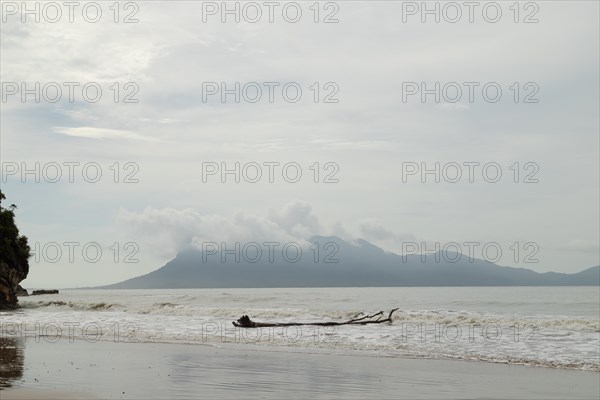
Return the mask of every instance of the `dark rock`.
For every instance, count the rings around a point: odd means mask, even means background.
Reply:
[[[34,290],[31,295],[37,295],[54,294],[59,294],[59,291],[57,290]]]
[[[17,305],[17,299],[16,290],[19,283],[22,280],[27,276],[27,272],[23,271],[22,269],[11,266],[4,262],[0,261],[0,309],[14,309]]]
[[[29,295],[28,291],[19,285],[18,285],[16,290],[15,293],[17,297],[24,297],[29,296]]]
[[[20,234],[14,220],[16,206],[12,205],[7,208],[1,206],[1,201],[5,199],[4,195],[0,190],[0,309],[11,309],[16,308],[18,302],[16,293],[19,283],[27,277],[29,270],[29,265],[28,260],[30,256],[30,250],[27,237]]]

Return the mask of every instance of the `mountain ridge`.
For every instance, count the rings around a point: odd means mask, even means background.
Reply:
[[[198,250],[185,250],[155,271],[114,284],[96,287],[98,289],[222,288],[303,287],[461,286],[583,286],[600,285],[600,266],[594,266],[573,274],[550,272],[539,273],[526,268],[503,266],[484,260],[474,258],[466,260],[467,255],[445,251],[443,258],[438,252],[424,255],[400,255],[386,251],[363,239],[351,243],[334,236],[313,236],[307,241],[313,243],[298,260],[284,256],[270,259],[263,254],[258,261],[248,262],[258,258],[258,253],[232,254],[233,251],[204,253]],[[447,262],[448,255],[458,255],[458,262]],[[269,256],[277,254],[274,250]]]

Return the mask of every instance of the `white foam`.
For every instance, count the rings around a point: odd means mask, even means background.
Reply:
[[[366,351],[388,355],[437,358],[451,358],[600,371],[600,322],[597,316],[579,312],[570,313],[568,305],[545,314],[539,312],[524,314],[521,309],[525,300],[513,300],[501,310],[496,299],[493,313],[472,308],[458,309],[459,301],[452,301],[452,310],[430,299],[422,301],[429,309],[402,309],[395,312],[392,324],[328,327],[305,326],[301,327],[250,329],[234,328],[231,322],[245,314],[260,322],[304,322],[343,321],[360,316],[362,312],[376,312],[369,296],[381,306],[398,307],[397,297],[405,288],[388,289],[390,296],[382,296],[379,289],[353,289],[344,291],[328,289],[289,290],[275,289],[180,290],[168,291],[93,291],[63,292],[59,295],[21,298],[22,309],[0,320],[0,334],[18,336],[30,341],[38,333],[38,340],[72,339],[217,344],[224,342],[255,344],[272,346],[315,347],[324,349]],[[348,293],[364,294],[365,298],[341,302],[340,298],[348,299]],[[433,299],[438,288],[429,288]]]

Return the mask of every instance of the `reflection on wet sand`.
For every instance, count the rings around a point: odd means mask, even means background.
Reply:
[[[18,339],[0,337],[0,391],[4,388],[11,387],[11,383],[16,380],[21,379],[23,374],[24,358],[23,344]]]

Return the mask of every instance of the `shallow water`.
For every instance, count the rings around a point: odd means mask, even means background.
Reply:
[[[282,351],[253,345],[225,345],[213,346],[199,345],[97,342],[93,343],[77,340],[72,343],[63,340],[53,344],[42,341],[23,343],[25,360],[22,376],[9,391],[0,391],[0,399],[34,390],[44,394],[38,398],[165,399],[215,398],[224,399],[257,398],[274,399],[291,398],[295,399],[348,398],[356,399],[375,398],[386,399],[481,398],[542,399],[557,398],[598,398],[599,388],[596,372],[500,365],[490,363],[411,359],[367,356],[354,352],[333,354],[328,350],[311,351],[287,348]],[[68,390],[74,394],[68,398],[62,394]]]

